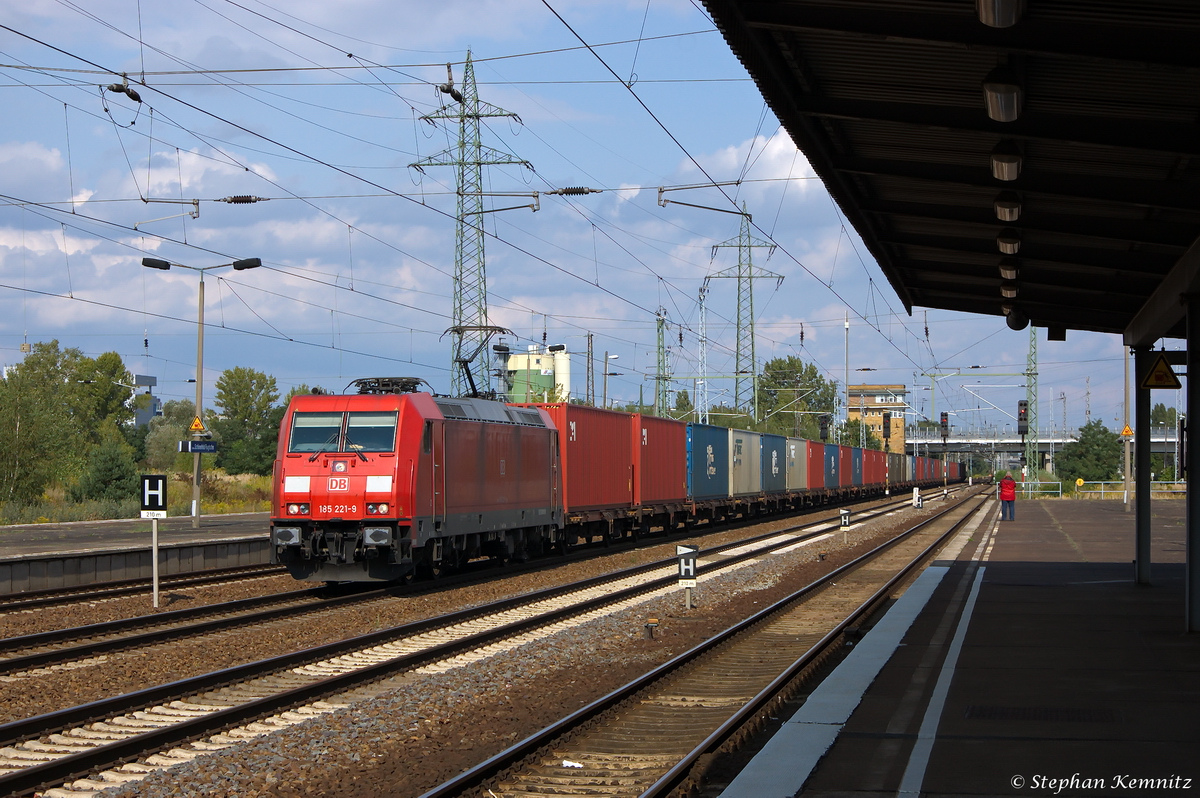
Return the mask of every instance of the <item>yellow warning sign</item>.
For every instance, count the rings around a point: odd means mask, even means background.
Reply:
[[[205,428],[199,416],[196,416],[191,423],[189,429],[193,433],[200,433],[205,432]]]
[[[1140,387],[1144,389],[1166,389],[1177,390],[1181,388],[1181,383],[1171,367],[1164,352],[1160,352],[1143,379]]]
[[[1134,434],[1133,430],[1128,426],[1130,425],[1125,425],[1124,428],[1120,434],[1123,437],[1132,437]]]

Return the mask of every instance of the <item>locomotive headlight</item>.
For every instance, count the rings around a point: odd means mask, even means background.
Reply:
[[[364,544],[374,546],[385,546],[391,544],[392,534],[390,527],[368,527],[364,529]]]
[[[301,541],[301,531],[299,527],[275,527],[272,532],[274,545],[281,546],[293,546],[300,545]]]
[[[289,503],[287,506],[287,513],[290,515],[309,515],[309,503]]]
[[[384,515],[388,513],[389,507],[388,503],[383,502],[378,504],[376,512],[379,514]]]
[[[348,468],[348,461],[334,461],[332,464],[332,471],[335,473],[345,473]]]

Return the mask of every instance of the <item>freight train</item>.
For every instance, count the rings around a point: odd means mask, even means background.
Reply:
[[[518,559],[599,539],[606,543],[655,531],[669,531],[731,518],[756,516],[883,494],[884,490],[962,481],[962,465],[938,460],[562,403],[510,404],[475,398],[448,398],[414,391],[413,380],[378,378],[357,381],[359,394],[295,396],[281,425],[275,468],[271,528],[272,560],[303,581],[404,581],[419,573],[435,576],[475,558]]]

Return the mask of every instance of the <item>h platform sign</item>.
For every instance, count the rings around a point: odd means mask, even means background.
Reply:
[[[167,477],[163,475],[140,475],[141,518],[167,518],[167,500],[166,491]]]
[[[697,555],[700,547],[687,545],[677,545],[676,549],[678,558],[679,578],[679,587],[692,588],[696,587],[697,565]]]

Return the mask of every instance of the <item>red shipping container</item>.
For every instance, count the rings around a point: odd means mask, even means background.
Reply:
[[[884,483],[883,467],[882,465],[884,456],[883,452],[875,450],[869,450],[864,454],[868,455],[867,464],[868,472],[864,477],[866,484],[875,485]]]
[[[807,456],[807,466],[806,470],[807,480],[807,489],[819,489],[824,488],[824,459],[825,445],[820,442],[806,441]]]
[[[841,486],[845,487],[853,485],[853,462],[852,447],[846,446],[839,446],[839,481]]]
[[[515,406],[540,407],[548,413],[558,430],[562,491],[561,504],[565,513],[602,509],[629,508],[633,506],[633,461],[631,429],[634,417],[630,414],[578,405],[562,404],[519,403]]]
[[[683,422],[634,413],[632,422],[633,479],[633,503],[638,506],[684,501],[687,496],[687,425]]]

